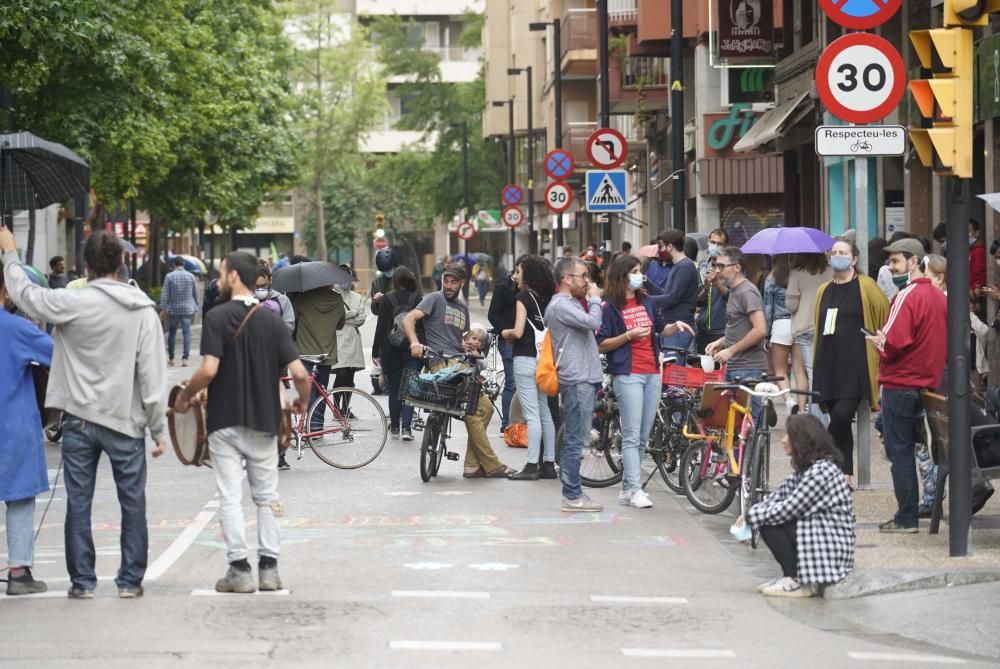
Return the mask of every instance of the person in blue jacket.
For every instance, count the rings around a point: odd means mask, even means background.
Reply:
[[[665,323],[641,288],[644,280],[639,259],[633,256],[619,256],[611,264],[605,286],[601,325],[597,332],[598,350],[606,355],[618,402],[621,420],[623,475],[619,504],[648,509],[653,504],[640,485],[640,469],[644,445],[649,435],[661,393],[661,380],[659,358],[659,337],[668,337],[683,331],[693,336],[693,328],[686,322]]]
[[[9,596],[44,592],[48,588],[44,582],[34,579],[31,571],[34,554],[34,522],[35,496],[49,489],[40,415],[35,392],[31,362],[50,367],[53,348],[53,340],[28,320],[9,313],[6,307],[7,296],[1,267],[0,270],[0,319],[0,342],[0,369],[4,370],[4,382],[0,385],[0,497],[6,503],[6,534],[9,570],[6,592]]]

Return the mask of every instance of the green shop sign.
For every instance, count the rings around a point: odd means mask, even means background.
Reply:
[[[728,116],[715,120],[707,129],[707,140],[710,147],[717,151],[723,151],[727,149],[736,141],[746,135],[757,119],[749,103],[736,103],[731,106]]]

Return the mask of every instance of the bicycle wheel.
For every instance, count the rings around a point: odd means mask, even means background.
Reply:
[[[589,487],[607,487],[619,483],[622,477],[620,416],[616,413],[605,417],[602,421],[600,430],[590,429],[589,444],[584,444],[580,466],[580,476],[582,485]],[[562,425],[556,435],[556,460],[562,468],[562,457],[564,441],[564,428]]]
[[[744,514],[755,504],[764,499],[769,492],[768,487],[769,431],[765,430],[756,435],[750,466],[750,484],[747,505],[743,510]],[[751,547],[756,548],[760,539],[760,531],[758,527],[751,532]]]
[[[658,436],[657,447],[651,454],[663,481],[669,489],[678,494],[684,494],[685,479],[682,475],[681,459],[685,450],[690,442],[684,438],[680,427],[672,423],[661,422],[661,432]]]
[[[420,475],[423,482],[429,482],[432,477],[436,475],[440,462],[440,455],[438,447],[438,443],[441,431],[440,416],[436,413],[432,412],[426,417],[420,454]]]
[[[356,388],[335,388],[326,397],[320,396],[309,409],[308,433],[320,433],[308,439],[310,447],[322,461],[334,467],[344,469],[354,469],[370,464],[381,452],[387,439],[387,421],[384,410],[372,396]]]
[[[726,474],[728,467],[725,460],[726,456],[715,442],[709,445],[702,440],[689,445],[682,456],[681,471],[685,478],[684,493],[693,506],[704,513],[717,514],[728,508],[735,498],[737,487]],[[703,475],[702,470],[706,457],[708,462]]]

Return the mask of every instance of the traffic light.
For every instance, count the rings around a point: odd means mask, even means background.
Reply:
[[[910,38],[924,72],[928,79],[910,80],[909,87],[923,119],[920,126],[910,128],[911,141],[923,165],[932,168],[936,175],[972,178],[973,110],[973,37],[971,28],[952,28],[910,31]]]
[[[944,25],[951,27],[963,27],[984,26],[988,25],[990,13],[1000,12],[1000,0],[944,0]]]

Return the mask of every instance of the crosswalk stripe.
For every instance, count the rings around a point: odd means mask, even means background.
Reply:
[[[667,649],[645,648],[622,648],[621,651],[626,657],[651,658],[736,658],[735,652],[729,649]]]
[[[590,595],[590,601],[596,603],[617,603],[662,604],[688,604],[688,599],[683,597],[639,596],[618,596]]]
[[[467,599],[490,599],[490,593],[482,591],[443,591],[445,590],[433,591],[403,590],[394,590],[390,593],[392,597],[407,598],[444,598]]]
[[[964,659],[946,656],[919,654],[874,652],[848,652],[848,657],[854,660],[863,661],[904,662],[928,663],[951,664],[966,664]]]
[[[394,650],[433,650],[456,651],[482,651],[497,652],[502,650],[502,644],[498,642],[441,641],[400,640],[400,641],[389,641],[389,649]]]

